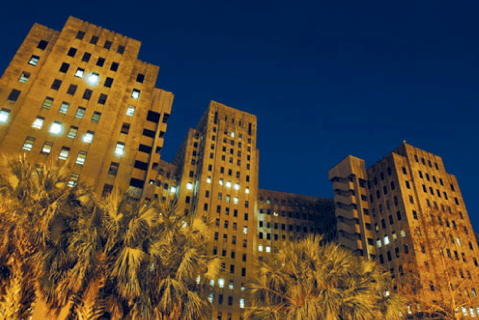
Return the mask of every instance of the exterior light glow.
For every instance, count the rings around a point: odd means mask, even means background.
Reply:
[[[57,122],[55,122],[51,125],[50,129],[50,133],[55,134],[55,135],[59,134],[63,131],[63,127],[61,123]]]
[[[193,188],[193,184],[190,182],[188,182],[186,186],[187,190],[192,190]]]
[[[229,188],[231,187],[231,181],[227,181],[226,183],[226,187]]]
[[[124,155],[124,149],[125,145],[122,143],[117,143],[115,151],[115,153],[117,156],[121,156]]]
[[[91,73],[93,74],[89,74],[86,79],[88,84],[92,86],[97,85],[99,82],[99,74],[95,73]]]
[[[171,186],[170,191],[170,193],[176,193],[177,189],[175,186]]]
[[[234,184],[234,189],[237,190],[241,189],[240,188],[240,185],[237,183]]]
[[[6,109],[2,109],[1,111],[0,109],[0,123],[4,123],[8,121],[9,117],[10,111]]]

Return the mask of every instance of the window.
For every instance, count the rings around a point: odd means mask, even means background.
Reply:
[[[44,40],[41,40],[37,46],[37,48],[39,48],[41,50],[45,50],[46,46],[47,48],[48,42]]]
[[[81,165],[83,166],[86,159],[87,153],[88,152],[80,151],[78,154],[76,161],[76,163]]]
[[[119,45],[117,51],[117,53],[122,54],[123,54],[125,50],[125,46],[121,45]]]
[[[114,62],[111,64],[110,70],[113,71],[117,72],[116,71],[118,70],[119,64],[120,63]]]
[[[117,143],[114,153],[118,156],[122,156],[124,153],[125,144],[120,142],[117,142]]]
[[[100,96],[98,100],[98,104],[104,105],[105,104],[107,99],[107,95],[103,94],[100,94]]]
[[[34,121],[32,125],[33,128],[40,129],[42,128],[44,122],[44,118],[42,117],[37,117]]]
[[[82,119],[86,110],[85,108],[79,107],[78,108],[76,112],[75,117],[76,118]]]
[[[30,76],[30,73],[24,72],[22,72],[20,78],[18,80],[19,82],[26,83],[28,80]]]
[[[68,184],[69,187],[73,187],[77,185],[79,179],[79,175],[77,174],[72,174],[70,177]]]
[[[108,173],[110,175],[116,176],[118,172],[119,167],[119,163],[113,162],[111,162]]]
[[[22,149],[30,152],[33,147],[34,141],[35,143],[35,138],[33,137],[27,137],[23,145]]]
[[[77,89],[77,85],[75,85],[71,84],[68,89],[67,92],[67,94],[72,95],[74,95]]]
[[[143,83],[144,81],[145,75],[143,74],[138,74],[136,80],[136,82]]]
[[[37,65],[39,61],[39,57],[35,55],[32,55],[28,63],[29,64],[35,66]]]
[[[406,180],[405,183],[407,189],[410,189],[410,185],[409,181]]]
[[[131,96],[134,99],[139,99],[140,94],[140,90],[136,89],[133,89]]]
[[[68,112],[70,104],[69,106],[69,103],[65,102],[62,102],[62,104],[59,110],[59,113],[66,114]]]
[[[7,122],[9,118],[10,110],[8,109],[2,108],[0,111],[0,123],[5,123]]]
[[[88,100],[90,100],[92,95],[92,90],[88,89],[85,89],[84,93],[82,98]]]
[[[62,147],[62,148],[59,155],[58,159],[65,160],[67,160],[68,156],[69,156],[70,148],[66,147]]]
[[[89,62],[90,58],[91,58],[91,54],[87,52],[85,52],[82,58],[82,61],[85,62]]]
[[[48,154],[51,152],[52,147],[53,143],[51,142],[45,142],[42,148],[41,153]]]
[[[105,63],[105,59],[101,57],[99,57],[96,64],[98,66],[103,67],[104,63]]]
[[[71,57],[74,57],[76,55],[77,49],[72,47],[71,47],[68,52],[67,55]]]
[[[82,31],[78,31],[76,38],[82,40],[84,38],[85,34],[86,33]]]
[[[63,73],[66,73],[68,70],[70,65],[67,63],[62,63],[61,67],[59,71]]]
[[[133,116],[135,111],[135,107],[133,106],[128,106],[126,113],[127,116]]]
[[[82,140],[85,143],[91,143],[94,137],[94,132],[92,131],[87,131],[83,137]]]
[[[112,42],[107,40],[107,42],[106,40],[103,47],[108,50],[111,48]]]
[[[113,81],[113,79],[109,77],[107,77],[104,84],[105,87],[111,88]]]
[[[67,137],[70,138],[75,138],[78,131],[78,128],[74,126],[71,126],[69,129],[68,134],[67,132]]]
[[[166,124],[169,118],[169,114],[168,113],[164,113],[163,116],[162,123],[165,123]]]
[[[94,112],[94,114],[92,116],[91,121],[94,123],[98,123],[100,121],[101,113],[99,112]]]
[[[80,68],[77,68],[76,72],[75,72],[74,76],[79,78],[83,78],[84,73],[84,69]]]

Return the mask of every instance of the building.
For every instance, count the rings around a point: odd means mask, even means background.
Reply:
[[[0,149],[2,154],[27,153],[33,160],[60,159],[68,162],[72,169],[71,185],[80,180],[95,187],[97,193],[109,193],[115,184],[123,190],[129,190],[139,196],[150,191],[149,182],[156,181],[161,150],[173,99],[173,94],[155,87],[159,67],[137,60],[141,43],[137,41],[75,18],[70,17],[60,32],[35,24],[19,48],[0,80]]]
[[[162,161],[160,157],[173,100],[173,94],[155,87],[159,67],[137,60],[140,42],[71,17],[60,32],[35,24],[16,53],[0,80],[0,155],[24,154],[35,161],[58,160],[67,162],[72,170],[69,184],[73,185],[80,181],[92,186],[98,195],[108,194],[115,188],[129,192],[132,197],[163,201],[176,197],[177,211],[182,214],[197,213],[208,216],[212,224],[212,240],[207,249],[222,260],[222,270],[218,279],[212,283],[209,298],[214,307],[211,319],[240,320],[246,304],[245,285],[251,280],[258,262],[273,250],[278,250],[281,242],[298,239],[312,233],[326,233],[326,239],[335,238],[333,200],[258,189],[259,153],[257,146],[257,116],[212,101],[195,129],[190,129],[172,162]]]
[[[454,301],[458,310],[465,316],[475,317],[479,315],[479,304],[476,298],[479,289],[478,246],[460,190],[455,176],[447,173],[441,157],[404,143],[392,152],[367,169],[364,160],[351,156],[347,156],[329,171],[329,178],[333,185],[338,237],[339,242],[363,257],[378,260],[391,274],[397,291],[416,296],[420,302],[415,306],[410,306],[410,312],[427,312],[427,308],[437,303]]]

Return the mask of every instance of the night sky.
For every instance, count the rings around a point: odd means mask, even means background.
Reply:
[[[327,174],[328,170],[348,154],[365,159],[369,167],[406,140],[410,144],[443,157],[447,171],[456,175],[475,230],[479,231],[479,208],[474,191],[479,179],[477,160],[479,156],[477,119],[479,114],[479,1],[302,1],[144,1],[3,1],[0,16],[0,73],[4,70],[34,22],[59,30],[70,15],[141,41],[140,59],[161,66],[157,86],[174,93],[175,98],[166,136],[162,158],[170,162],[190,126],[195,127],[211,99],[258,116],[258,147],[260,151],[260,188],[332,198],[333,192]]]

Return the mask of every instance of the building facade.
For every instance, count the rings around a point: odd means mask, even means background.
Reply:
[[[97,194],[110,192],[114,185],[140,196],[150,181],[156,181],[161,150],[173,99],[172,93],[155,88],[159,67],[137,60],[141,43],[137,41],[75,18],[70,17],[60,32],[35,24],[19,48],[0,80],[0,153],[5,154],[25,153],[34,160],[58,159],[68,162],[73,172],[69,183],[74,184],[80,180],[95,187]]]
[[[450,304],[466,317],[479,317],[479,302],[476,297],[479,289],[479,250],[464,202],[455,176],[447,173],[441,157],[404,143],[398,148],[367,169],[364,161],[349,155],[329,171],[329,178],[333,185],[338,237],[339,242],[363,257],[376,260],[389,271],[393,280],[395,290],[416,297],[418,302],[415,306],[410,306],[409,313],[427,312],[442,304]]]

